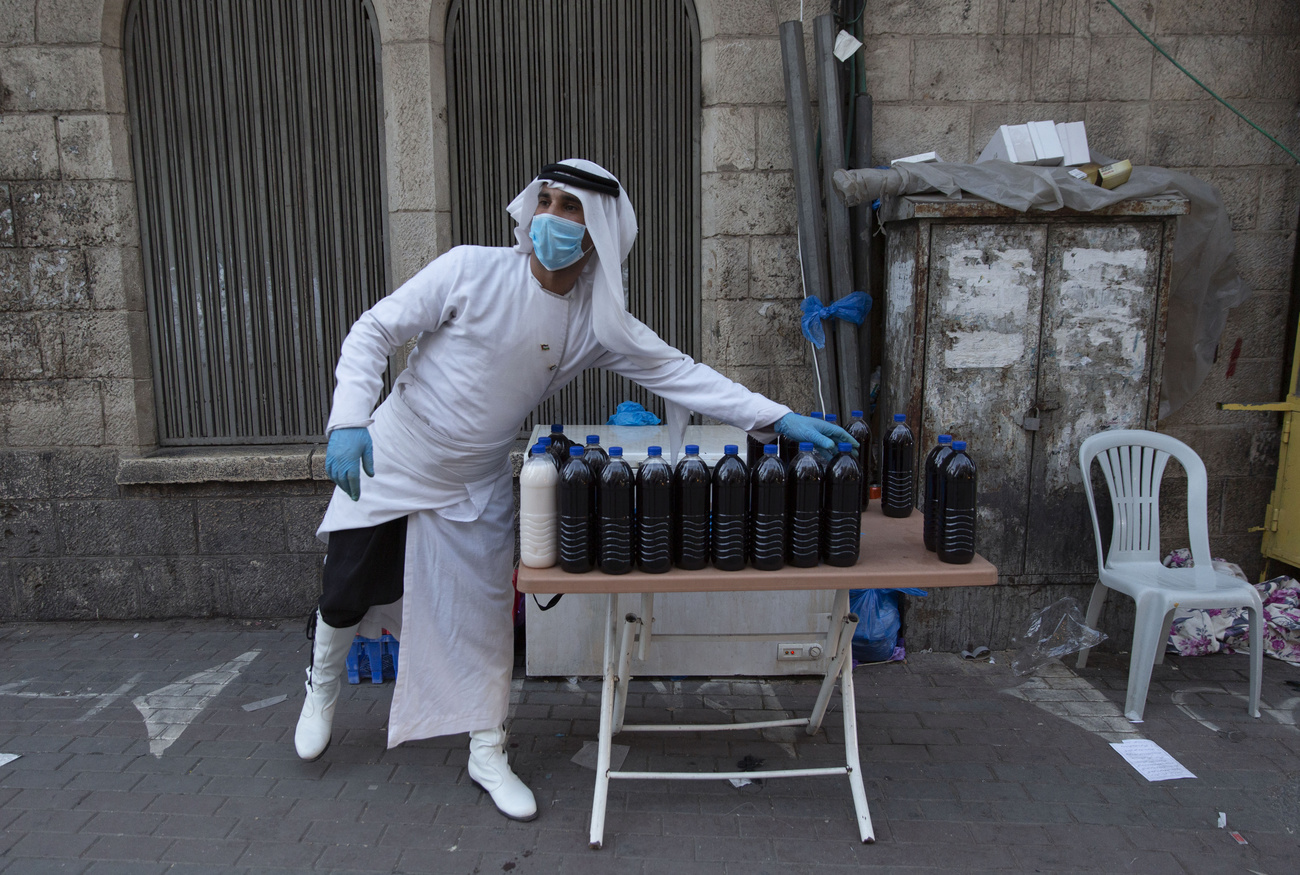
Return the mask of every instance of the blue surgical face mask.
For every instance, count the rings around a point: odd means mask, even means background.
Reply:
[[[547,213],[542,213],[533,217],[530,227],[529,236],[533,244],[535,254],[546,269],[556,271],[571,266],[583,257],[582,243],[586,230],[585,225]]]

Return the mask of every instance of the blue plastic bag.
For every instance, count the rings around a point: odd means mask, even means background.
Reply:
[[[852,643],[852,654],[854,659],[861,663],[888,661],[892,657],[901,625],[898,598],[899,594],[926,596],[926,591],[918,588],[872,589],[851,590],[849,610],[858,616],[859,620]]]
[[[638,426],[657,425],[661,424],[661,420],[638,403],[627,401],[618,405],[614,414],[609,417],[607,425]]]

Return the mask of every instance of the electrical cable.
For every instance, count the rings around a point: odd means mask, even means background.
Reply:
[[[1300,163],[1300,158],[1294,152],[1216,93],[1180,64],[1151,37],[1147,34],[1112,0],[1106,1],[1148,42],[1180,71],[1193,81],[1197,85],[1288,154],[1295,162]]]

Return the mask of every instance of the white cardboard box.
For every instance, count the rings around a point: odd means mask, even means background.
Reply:
[[[1036,157],[1035,164],[1049,166],[1061,164],[1064,157],[1064,152],[1056,131],[1056,126],[1053,120],[1028,122],[1027,127]]]
[[[930,151],[909,156],[898,158],[891,160],[891,166],[900,163],[935,163],[941,161],[935,151]]]
[[[1063,164],[1067,166],[1077,166],[1088,163],[1090,159],[1090,154],[1084,121],[1057,123],[1055,128],[1062,147],[1064,156]]]
[[[975,163],[995,160],[999,160],[1022,164],[1032,164],[1038,161],[1027,125],[1002,125],[995,133]]]

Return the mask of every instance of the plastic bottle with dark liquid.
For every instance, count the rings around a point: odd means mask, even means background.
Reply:
[[[781,569],[785,562],[786,467],[779,458],[777,444],[765,445],[763,459],[750,470],[750,551],[751,563],[756,569],[768,571]]]
[[[672,488],[673,494],[673,530],[674,564],[679,568],[690,570],[702,569],[708,564],[709,536],[710,473],[708,467],[700,457],[698,445],[685,445],[685,455],[678,462],[673,472]]]
[[[542,447],[547,456],[558,471],[561,466],[561,461],[557,459],[555,452],[552,448],[552,439],[548,436],[543,436],[538,438],[537,445]]]
[[[839,453],[828,467],[824,493],[822,520],[822,558],[828,565],[840,567],[852,566],[857,563],[860,551],[861,525],[860,497],[861,493],[861,468],[852,454],[852,444],[842,441],[838,446]]]
[[[747,471],[756,465],[762,459],[764,448],[764,443],[758,440],[751,435],[747,435],[746,455],[744,459]],[[778,446],[780,439],[778,435]]]
[[[737,445],[725,445],[723,457],[712,471],[711,544],[712,564],[720,570],[735,571],[744,569],[747,516],[749,468],[739,456]]]
[[[646,573],[663,573],[671,569],[671,513],[672,471],[658,446],[647,447],[647,458],[641,464],[636,474],[635,503],[637,522],[637,555],[639,568]]]
[[[872,462],[874,450],[870,428],[864,417],[863,411],[854,410],[850,412],[852,418],[846,429],[849,433],[858,443],[858,458],[861,475],[861,509],[865,512],[869,503],[869,487],[874,472]]]
[[[585,448],[583,456],[592,472],[594,478],[598,479],[599,475],[609,460],[609,455],[600,445],[598,435],[587,435]]]
[[[923,544],[928,551],[936,551],[936,539],[935,535],[938,515],[938,479],[940,470],[951,454],[952,436],[944,434],[938,436],[936,446],[927,454],[923,467],[923,475],[924,491],[922,504],[923,516]]]
[[[609,452],[610,460],[601,473],[598,488],[599,516],[599,562],[601,571],[610,574],[623,574],[632,570],[633,556],[633,515],[635,479],[631,469],[623,459],[621,447],[610,447]]]
[[[592,537],[593,555],[599,557],[600,529],[598,522],[600,505],[599,500],[599,489],[600,475],[609,460],[609,454],[599,445],[599,435],[586,435],[586,445],[583,456],[591,470],[591,514],[594,521],[591,529]]]
[[[563,571],[574,573],[586,573],[593,568],[595,558],[592,531],[593,516],[591,512],[592,484],[592,473],[584,457],[584,448],[574,445],[569,451],[570,456],[559,473],[558,494],[559,539],[558,544],[558,562]]]
[[[941,561],[953,564],[965,564],[971,562],[975,553],[977,488],[977,475],[975,462],[966,454],[966,441],[954,441],[952,445],[953,452],[941,469],[939,477],[939,515],[936,528],[936,553]]]
[[[889,517],[902,518],[910,515],[915,505],[913,470],[914,460],[914,436],[906,424],[904,414],[895,414],[893,427],[886,434],[882,443],[881,506],[883,514]]]
[[[801,442],[799,452],[787,468],[786,492],[787,502],[787,562],[794,567],[814,567],[819,563],[823,475],[822,465],[818,460],[815,445],[810,442]]]
[[[558,466],[562,468],[567,461],[569,448],[575,445],[564,433],[562,424],[551,424],[550,431],[550,452],[556,460]]]
[[[825,458],[820,451],[816,451],[814,454],[821,464],[824,473],[830,462],[834,457],[833,452],[830,459]],[[832,413],[825,414],[825,421],[830,424],[839,425],[837,415]]]

